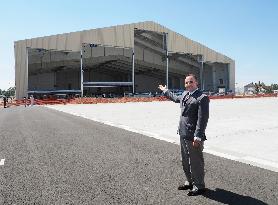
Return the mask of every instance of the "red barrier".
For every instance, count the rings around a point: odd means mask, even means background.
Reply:
[[[87,104],[108,103],[116,103],[137,102],[143,102],[164,101],[168,101],[167,97],[162,96],[160,97],[131,97],[111,98],[88,98],[86,97],[82,98],[62,99],[45,99],[41,100],[37,99],[34,100],[34,105],[43,105],[72,104]],[[231,95],[221,96],[209,96],[210,99],[224,99],[245,98],[252,98],[273,97],[278,97],[277,94],[258,94],[260,95],[248,96],[235,96]],[[25,101],[22,99],[20,100],[12,100],[14,101],[7,103],[8,107],[13,106],[18,106],[22,105],[23,106],[25,105]],[[30,105],[30,100],[27,100],[26,103],[27,106]],[[1,107],[3,107],[3,103],[1,101],[0,103]]]

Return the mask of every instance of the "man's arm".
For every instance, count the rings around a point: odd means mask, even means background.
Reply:
[[[159,85],[159,87],[158,87],[163,93],[166,97],[176,103],[179,103],[181,99],[182,95],[180,95],[178,96],[171,92],[166,88],[166,86]]]
[[[204,141],[205,139],[205,131],[209,117],[209,100],[208,96],[204,95],[199,102],[198,109],[198,117],[196,129],[194,135],[194,140]]]

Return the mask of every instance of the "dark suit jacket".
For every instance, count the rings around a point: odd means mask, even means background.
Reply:
[[[178,133],[182,136],[189,140],[193,141],[195,136],[196,137],[200,137],[202,141],[206,140],[205,131],[207,124],[209,116],[209,99],[207,95],[203,94],[200,90],[196,90],[191,96],[188,91],[184,91],[182,95],[178,96],[174,94],[168,90],[164,93],[168,98],[176,103],[180,103],[180,106],[181,112],[178,130]]]

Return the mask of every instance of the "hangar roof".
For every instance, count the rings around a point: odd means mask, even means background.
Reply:
[[[152,21],[146,21],[144,22],[134,23],[130,24],[118,25],[109,27],[86,30],[54,35],[23,40],[17,41],[15,43],[15,47],[24,44],[28,47],[33,48],[42,48],[44,49],[79,51],[81,47],[82,43],[92,43],[107,46],[129,47],[134,48],[134,29],[147,30],[162,33],[168,33],[168,51],[173,52],[187,53],[195,55],[201,55],[204,57],[204,61],[214,62],[231,63],[232,59],[201,44],[188,38],[169,29],[159,24]]]

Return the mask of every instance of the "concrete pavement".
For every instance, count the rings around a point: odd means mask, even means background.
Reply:
[[[211,155],[205,153],[206,169],[206,182],[208,189],[206,196],[188,197],[185,191],[178,191],[177,186],[185,180],[181,166],[179,149],[178,145],[114,127],[57,111],[42,107],[17,107],[13,108],[0,110],[0,158],[5,160],[4,165],[0,166],[0,204],[253,204],[278,204],[277,186],[278,173]]]

